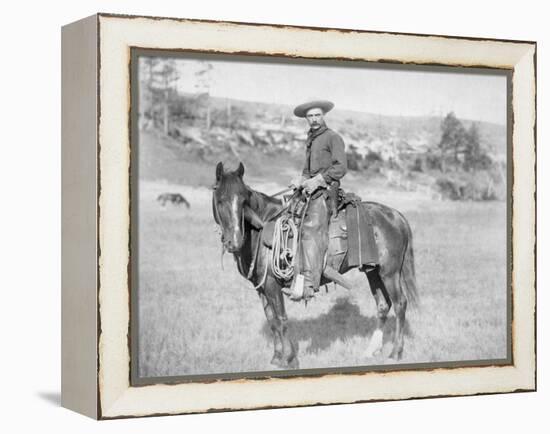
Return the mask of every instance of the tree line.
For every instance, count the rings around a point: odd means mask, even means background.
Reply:
[[[178,88],[178,84],[183,72],[184,64],[175,59],[152,57],[143,57],[139,67],[140,89],[139,105],[140,127],[146,129],[151,128],[160,129],[166,136],[171,133],[174,122],[180,118],[203,118],[205,128],[209,129],[211,125],[211,115],[210,92],[212,81],[211,73],[213,68],[212,63],[205,61],[198,61],[190,77],[193,83],[194,92],[184,97],[182,93]]]

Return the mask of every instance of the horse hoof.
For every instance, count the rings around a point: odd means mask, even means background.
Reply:
[[[367,357],[370,358],[377,357],[381,355],[382,354],[382,350],[380,347],[372,352],[367,351],[366,354]]]
[[[402,350],[397,351],[394,349],[393,349],[389,356],[389,359],[397,362],[398,361],[402,358]]]
[[[373,352],[366,351],[365,355],[367,358],[372,358],[377,357],[381,355],[382,351],[381,349],[377,349]]]
[[[369,344],[365,353],[366,357],[370,358],[378,355],[381,353],[383,342],[383,334],[382,330],[378,329],[374,331],[374,332],[369,342]]]
[[[288,366],[289,369],[299,369],[299,361],[297,357],[294,357],[293,359],[289,361],[287,366]]]
[[[280,367],[284,367],[284,364],[282,359],[280,355],[274,355],[270,363],[275,366]]]

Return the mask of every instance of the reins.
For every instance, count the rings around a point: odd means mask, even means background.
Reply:
[[[293,188],[291,187],[289,187],[274,194],[267,197],[274,198],[280,195],[288,192],[293,190]]]

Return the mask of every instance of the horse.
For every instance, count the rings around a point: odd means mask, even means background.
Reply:
[[[263,244],[261,234],[264,223],[277,214],[283,205],[282,201],[250,188],[243,181],[244,167],[241,162],[235,171],[226,171],[221,162],[216,165],[216,181],[213,188],[212,207],[214,219],[221,229],[222,252],[233,253],[239,273],[254,285],[260,297],[266,318],[272,333],[274,353],[270,363],[280,368],[289,369],[299,368],[298,347],[288,328],[283,288],[287,284],[278,279],[272,272],[268,262],[268,247]],[[377,307],[377,325],[364,353],[368,359],[382,352],[384,327],[390,309],[393,305],[396,319],[392,350],[389,357],[396,361],[402,358],[404,343],[404,332],[406,311],[409,300],[413,305],[418,303],[411,229],[405,217],[396,210],[382,204],[373,202],[360,202],[370,215],[379,252],[379,265],[374,272],[364,270]],[[344,260],[339,272],[344,273],[353,268]]]
[[[157,198],[157,200],[161,205],[163,208],[166,204],[166,202],[170,202],[175,205],[179,205],[184,204],[189,210],[190,206],[190,205],[188,201],[179,193],[161,193]]]

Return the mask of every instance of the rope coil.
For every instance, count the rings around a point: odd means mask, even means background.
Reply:
[[[308,209],[311,197],[308,196],[303,207],[298,213],[300,216],[300,226],[298,227],[294,221],[293,216],[296,212],[297,203],[295,201],[294,212],[286,213],[291,205],[297,193],[297,190],[289,200],[283,200],[283,207],[277,212],[278,217],[275,221],[274,228],[271,253],[265,248],[264,260],[265,266],[262,278],[254,288],[255,291],[264,286],[267,278],[268,270],[270,268],[274,277],[284,281],[288,281],[292,279],[294,275],[296,259],[299,246],[304,217]],[[261,237],[259,237],[257,247],[247,274],[247,279],[252,279],[261,245]],[[223,265],[223,246],[222,248],[222,267]]]
[[[293,276],[296,256],[298,245],[298,229],[291,216],[287,215],[282,215],[275,221],[272,245],[272,257],[270,262],[272,271],[275,277],[284,280],[290,280]]]

